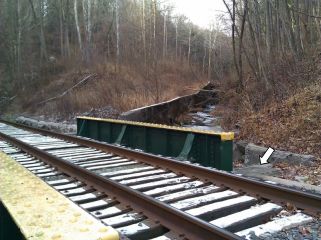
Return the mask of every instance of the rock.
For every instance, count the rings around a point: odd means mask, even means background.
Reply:
[[[308,180],[308,177],[306,176],[295,176],[294,180],[295,179],[297,181],[304,183]]]
[[[241,154],[244,155],[245,153],[245,149],[248,144],[249,143],[243,140],[241,140],[234,143],[236,144],[236,145]]]
[[[40,121],[39,120],[38,125],[37,127],[43,129],[47,129],[46,123],[44,121]]]
[[[310,155],[298,154],[286,151],[281,151],[278,150],[274,151],[269,160],[269,163],[273,163],[274,164],[278,163],[285,162],[289,164],[297,165],[302,164],[302,165],[311,166],[313,165],[316,158],[312,155]],[[266,147],[263,147],[255,145],[251,143],[245,147],[245,164],[247,165],[260,164],[260,156],[263,156],[267,149]]]
[[[259,157],[263,155],[267,149],[267,148],[255,145],[251,143],[247,145],[246,144],[245,151],[245,165],[253,165],[260,164],[260,160]]]
[[[268,165],[253,165],[244,167],[237,169],[234,170],[234,173],[242,174],[242,175],[251,177],[266,176],[279,176],[280,172],[280,170],[272,167],[270,164],[266,164]]]
[[[233,146],[233,160],[234,162],[238,160],[241,160],[242,159],[244,154],[241,153],[236,143],[234,143]]]

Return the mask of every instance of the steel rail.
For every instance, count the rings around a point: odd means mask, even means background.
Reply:
[[[218,239],[233,240],[241,240],[242,238],[226,230],[219,228],[200,219],[185,213],[155,199],[121,184],[105,178],[65,160],[59,158],[47,152],[41,150],[13,137],[0,133],[0,138],[16,147],[37,158],[78,180],[84,182],[89,186],[110,196],[114,197],[119,201],[144,214],[149,218],[154,220],[167,228],[179,233],[182,238],[208,240]]]
[[[126,158],[136,160],[168,169],[175,172],[183,174],[190,177],[194,177],[207,182],[212,182],[217,185],[226,186],[236,191],[256,197],[260,197],[285,206],[288,204],[293,204],[296,208],[301,209],[314,216],[321,214],[321,196],[316,194],[297,190],[252,179],[217,170],[185,163],[180,161],[128,149],[118,146],[89,139],[85,139],[80,137],[58,133],[46,130],[31,127],[6,121],[0,121],[1,122],[25,129],[79,144],[115,154]]]

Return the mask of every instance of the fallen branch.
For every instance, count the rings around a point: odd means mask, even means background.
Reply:
[[[15,99],[17,95],[16,95],[12,97],[1,97],[0,99],[0,103],[7,102],[9,102]]]
[[[55,100],[64,96],[76,88],[83,84],[87,81],[92,77],[96,76],[96,74],[91,74],[87,76],[80,81],[76,84],[62,93],[62,94],[59,95],[48,99],[40,102],[40,103],[36,104],[39,105],[44,104],[50,101]]]

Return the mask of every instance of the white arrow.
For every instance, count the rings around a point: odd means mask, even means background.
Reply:
[[[263,156],[264,157],[260,157],[260,161],[261,165],[270,163],[268,161],[268,160],[272,154],[275,150],[270,147],[269,147]]]

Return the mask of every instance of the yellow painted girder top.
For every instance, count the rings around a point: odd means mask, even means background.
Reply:
[[[119,239],[119,235],[117,231],[110,227],[104,225],[99,221],[37,177],[20,165],[14,160],[2,152],[0,152],[0,199],[8,211],[26,239],[39,240],[115,240]]]
[[[77,116],[78,119],[89,120],[112,123],[121,124],[125,124],[138,126],[147,127],[158,128],[168,130],[166,129],[185,132],[189,132],[202,134],[215,135],[220,136],[220,137],[222,141],[226,141],[233,140],[234,138],[234,132],[218,132],[206,130],[200,130],[191,128],[181,127],[171,126],[167,125],[150,123],[133,121],[122,120],[114,119],[110,119],[98,118],[82,116]]]

